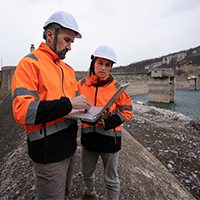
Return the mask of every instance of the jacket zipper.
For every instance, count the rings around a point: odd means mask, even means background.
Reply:
[[[116,131],[114,127],[114,133],[115,145],[117,145],[117,144]]]
[[[42,134],[42,129],[44,126],[44,137],[45,135],[44,140],[44,149],[45,159],[45,163],[47,163],[47,153],[49,152],[50,148],[49,147],[49,143],[46,131],[46,127],[45,123],[43,123],[41,129],[40,130],[40,134]]]
[[[94,106],[96,106],[96,105],[97,101],[96,103],[97,99],[97,94],[98,90],[99,78],[97,78],[97,85],[95,93],[95,101]],[[94,132],[97,132],[95,131],[96,127],[95,129],[96,126],[94,124]]]
[[[56,60],[54,60],[54,62],[61,70],[62,74],[62,91],[64,96],[66,97],[66,95],[64,91],[64,73],[62,67],[61,67],[57,64],[56,64]]]
[[[97,95],[99,80],[99,78],[97,78],[97,85],[95,95],[95,101],[94,105],[96,106]],[[114,132],[114,137],[115,145],[117,148],[117,143],[116,132],[115,128],[113,128]],[[94,133],[95,131],[95,127],[96,127],[94,124]]]
[[[99,78],[97,78],[97,85],[95,95],[95,101],[94,105],[96,106],[97,94],[99,81]]]

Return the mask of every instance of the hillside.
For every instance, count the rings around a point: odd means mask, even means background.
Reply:
[[[145,60],[138,62],[129,64],[128,66],[122,66],[116,67],[112,69],[112,72],[133,73],[147,73],[149,69],[156,68],[173,68],[175,71],[175,75],[182,75],[187,72],[194,73],[200,73],[200,46],[197,47],[182,51],[163,56],[162,57]]]

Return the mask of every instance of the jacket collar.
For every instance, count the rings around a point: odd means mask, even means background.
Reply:
[[[46,44],[42,42],[39,47],[40,50],[46,53],[47,56],[52,60],[54,60],[59,59],[58,55]]]
[[[109,74],[104,78],[99,77],[95,75],[93,75],[89,76],[89,78],[90,82],[95,83],[97,83],[97,81],[101,82],[107,80],[109,78],[110,74],[110,71]]]

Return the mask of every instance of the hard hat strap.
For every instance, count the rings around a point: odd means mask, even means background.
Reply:
[[[59,26],[57,24],[55,27],[55,31],[54,44],[54,51],[56,52],[57,38]]]

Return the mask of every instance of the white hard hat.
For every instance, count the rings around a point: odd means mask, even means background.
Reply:
[[[101,45],[98,47],[97,48],[92,55],[95,57],[99,57],[107,59],[113,61],[115,64],[117,61],[117,59],[116,54],[113,49],[109,46],[105,45]]]
[[[64,27],[65,28],[71,29],[72,30],[76,32],[77,33],[75,37],[78,38],[82,38],[82,36],[79,31],[79,28],[77,22],[74,17],[70,14],[66,12],[62,11],[58,11],[51,15],[48,19],[44,24],[43,28],[45,29],[50,23],[57,23]]]

